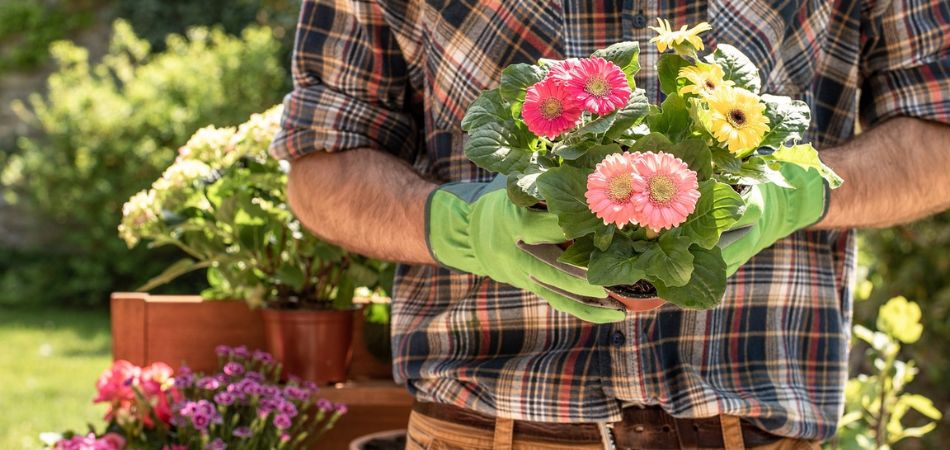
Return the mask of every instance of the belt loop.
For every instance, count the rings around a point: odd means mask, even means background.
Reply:
[[[513,434],[514,422],[512,419],[496,417],[495,422],[495,426],[493,440],[493,449],[498,450],[512,450],[513,444]]]
[[[724,448],[726,450],[745,450],[741,424],[739,418],[735,416],[725,415],[720,415],[720,421],[722,429]]]

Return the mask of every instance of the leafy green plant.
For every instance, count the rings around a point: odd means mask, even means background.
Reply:
[[[123,220],[119,228],[120,235],[131,248],[146,239],[152,247],[173,245],[187,253],[187,257],[171,265],[161,274],[141,288],[147,290],[195,270],[206,270],[210,288],[202,294],[208,298],[241,298],[256,306],[266,303],[273,307],[300,308],[326,308],[332,303],[338,307],[348,307],[356,286],[376,286],[386,265],[349,254],[338,247],[320,240],[305,230],[291,212],[286,199],[287,163],[270,157],[266,149],[278,129],[281,107],[275,107],[262,114],[254,114],[249,121],[236,128],[202,128],[179,151],[179,157],[150,188],[133,196],[123,209]]]
[[[46,95],[34,94],[27,103],[14,105],[22,120],[32,128],[30,137],[21,138],[3,169],[4,197],[40,219],[43,233],[42,247],[35,250],[39,266],[11,264],[3,281],[2,292],[41,296],[52,300],[101,304],[111,290],[133,288],[168,264],[173,252],[130,251],[114,235],[123,202],[133,193],[148,185],[175,156],[175,151],[196,129],[208,123],[234,124],[280,100],[286,75],[278,59],[279,45],[268,28],[250,27],[238,37],[230,36],[218,29],[194,28],[185,36],[169,35],[165,52],[153,53],[148,43],[137,37],[127,22],[116,21],[108,52],[99,64],[91,65],[86,50],[68,42],[56,42],[50,49],[60,69],[49,77]]]
[[[923,330],[921,323],[921,309],[917,304],[902,297],[894,297],[879,309],[876,326],[877,332],[860,325],[853,326],[854,336],[868,345],[867,356],[872,361],[875,372],[871,374],[860,374],[848,381],[846,388],[846,410],[841,422],[836,442],[830,447],[848,450],[876,450],[887,449],[903,439],[923,436],[936,428],[936,422],[943,416],[930,399],[922,395],[904,392],[905,388],[917,376],[918,370],[913,361],[903,361],[899,359],[901,344],[911,344],[917,342]],[[921,426],[907,427],[903,421],[911,409],[932,420]]]
[[[93,4],[89,1],[66,1],[56,0],[34,1],[0,0],[0,73],[12,70],[30,69],[46,61],[49,55],[47,47],[54,41],[63,38],[70,32],[91,24]]]

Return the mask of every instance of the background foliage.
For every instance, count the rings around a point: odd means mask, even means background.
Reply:
[[[99,63],[91,64],[86,50],[67,42],[55,42],[50,49],[59,69],[48,78],[46,95],[31,95],[28,104],[17,106],[22,120],[30,125],[34,134],[20,138],[14,153],[7,158],[2,177],[6,201],[21,204],[43,224],[42,246],[29,252],[41,268],[10,260],[0,283],[0,302],[49,300],[82,303],[104,303],[110,290],[135,288],[167,262],[170,254],[146,255],[145,249],[130,252],[116,236],[121,206],[131,194],[148,185],[174,159],[175,151],[196,129],[209,123],[233,125],[279,101],[284,90],[286,74],[279,59],[280,45],[267,27],[248,27],[236,38],[219,29],[193,28],[185,36],[169,35],[164,52],[153,53],[148,42],[138,37],[126,21],[116,21],[108,52]]]

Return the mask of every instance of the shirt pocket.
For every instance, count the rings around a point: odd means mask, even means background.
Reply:
[[[822,46],[825,39],[833,2],[822,0],[791,0],[784,2],[776,2],[761,0],[751,0],[739,3],[723,0],[711,0],[709,6],[709,20],[713,27],[712,38],[715,42],[733,45],[749,57],[759,68],[764,93],[789,96],[798,99],[803,99],[815,78],[824,53]]]

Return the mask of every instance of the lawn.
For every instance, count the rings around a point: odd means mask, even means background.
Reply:
[[[0,309],[0,450],[41,449],[38,434],[45,431],[84,430],[87,422],[100,425],[104,407],[90,403],[96,391],[94,385],[97,377],[110,363],[110,338],[108,314],[105,310],[91,311],[60,309]]]

